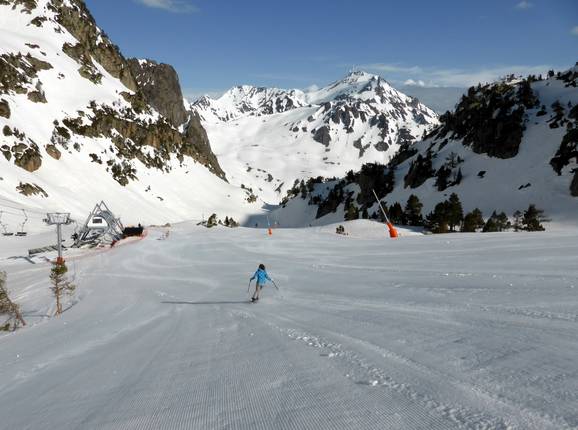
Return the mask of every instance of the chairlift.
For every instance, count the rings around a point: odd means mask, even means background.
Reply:
[[[6,224],[2,222],[3,211],[0,210],[0,226],[3,230],[2,236],[13,236],[14,234],[15,233],[8,232]]]
[[[27,236],[27,232],[24,229],[25,225],[28,221],[28,217],[24,209],[22,209],[24,220],[21,225],[20,227],[20,231],[16,232],[16,236],[20,237]]]

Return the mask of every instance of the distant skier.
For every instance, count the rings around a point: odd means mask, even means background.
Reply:
[[[250,279],[250,282],[256,279],[255,291],[252,297],[251,301],[254,302],[258,301],[260,291],[267,281],[268,280],[274,283],[267,273],[264,264],[260,264],[257,270],[254,274]]]

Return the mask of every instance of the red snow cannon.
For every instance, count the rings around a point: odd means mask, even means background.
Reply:
[[[396,238],[398,237],[398,233],[397,231],[391,222],[389,222],[388,221],[387,226],[389,230],[390,238]]]

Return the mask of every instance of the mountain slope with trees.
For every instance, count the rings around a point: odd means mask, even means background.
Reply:
[[[379,211],[371,192],[373,188],[392,214],[395,221],[407,223],[399,214],[412,195],[422,206],[423,224],[428,225],[426,217],[431,214],[430,228],[440,229],[434,218],[443,218],[444,202],[456,195],[464,209],[457,224],[445,226],[440,230],[461,228],[466,215],[468,219],[467,229],[480,228],[480,212],[498,226],[487,226],[489,230],[502,229],[505,222],[530,211],[530,218],[538,220],[548,218],[554,222],[575,224],[578,211],[578,87],[578,66],[563,72],[549,72],[547,77],[531,76],[524,79],[511,76],[499,82],[470,88],[453,111],[440,116],[440,125],[415,145],[404,145],[388,165],[367,164],[357,172],[350,171],[343,179],[326,180],[318,178],[298,183],[289,193],[276,217],[289,224],[299,210],[306,214],[300,222],[323,223],[364,216],[379,218]],[[529,229],[539,229],[533,220],[528,220]],[[543,210],[544,214],[534,214],[534,210]]]

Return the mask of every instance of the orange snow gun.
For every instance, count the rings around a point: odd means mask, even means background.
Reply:
[[[398,237],[398,233],[394,226],[390,221],[389,223],[388,221],[387,226],[389,230],[390,238],[396,238]]]
[[[268,234],[270,236],[272,236],[272,230],[269,218],[267,215]]]

